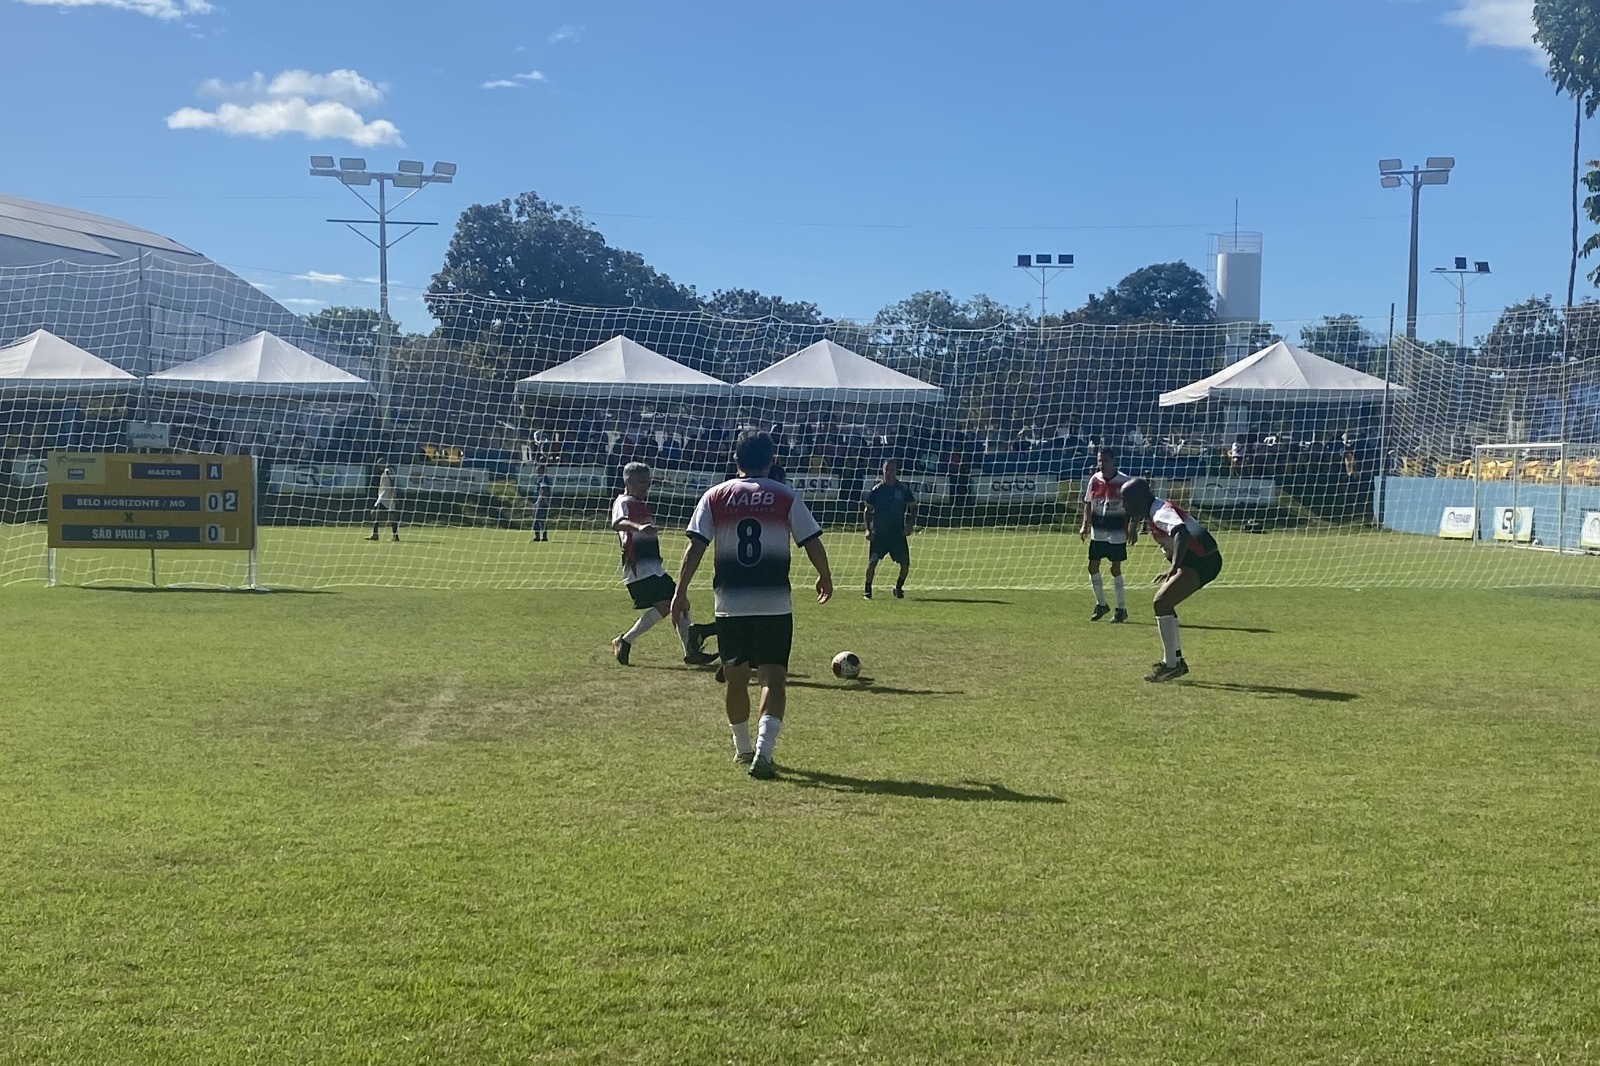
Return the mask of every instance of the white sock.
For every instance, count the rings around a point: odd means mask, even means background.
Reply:
[[[772,759],[775,746],[783,720],[764,714],[760,719],[756,749],[756,758],[768,760]]]
[[[752,752],[752,747],[748,720],[730,725],[734,740],[736,752],[741,755],[746,755]]]
[[[1179,639],[1179,622],[1176,615],[1158,616],[1157,620],[1163,647],[1164,656],[1163,661],[1168,666],[1176,665],[1181,655]]]
[[[623,635],[623,639],[630,645],[662,619],[662,615],[656,608],[652,607],[642,614],[633,626]]]
[[[1120,574],[1113,576],[1113,586],[1117,610],[1126,610],[1125,586],[1124,579]]]
[[[1096,601],[1099,606],[1106,606],[1103,577],[1100,573],[1097,572],[1090,575],[1091,584],[1095,595]]]
[[[675,625],[686,656],[694,651],[691,629],[692,624],[690,616],[686,615],[679,619],[675,620]]]

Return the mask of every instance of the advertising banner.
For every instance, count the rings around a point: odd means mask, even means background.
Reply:
[[[1438,533],[1439,538],[1470,540],[1474,539],[1476,530],[1476,509],[1472,507],[1445,507],[1441,516]]]
[[[1495,518],[1493,540],[1503,542],[1530,543],[1533,538],[1533,507],[1512,507],[1502,506],[1495,508]]]

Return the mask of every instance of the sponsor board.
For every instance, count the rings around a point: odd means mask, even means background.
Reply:
[[[370,473],[367,467],[357,464],[320,464],[289,462],[273,462],[268,467],[268,490],[275,493],[303,493],[307,494],[340,493],[365,490],[369,487]]]
[[[547,465],[544,477],[550,481],[552,497],[600,497],[609,496],[613,487],[619,483],[605,467],[594,465]],[[520,467],[516,478],[519,491],[530,498],[537,496],[540,477],[537,463],[527,463]]]
[[[1027,502],[1055,499],[1059,482],[1055,475],[1019,474],[986,475],[975,478],[973,484],[974,500],[1000,503]]]
[[[950,478],[943,475],[929,475],[912,474],[899,476],[898,482],[911,490],[918,503],[942,503],[950,500],[951,490]],[[857,498],[864,500],[865,496],[878,481],[877,477],[868,477],[861,480]]]
[[[1533,507],[1495,507],[1493,539],[1502,542],[1531,543],[1533,536]]]
[[[1444,539],[1456,539],[1471,540],[1475,538],[1476,530],[1476,509],[1472,507],[1445,507],[1442,513],[1437,536]]]
[[[1600,511],[1585,511],[1580,533],[1580,546],[1589,549],[1600,550]]]
[[[481,469],[419,465],[406,465],[395,468],[399,490],[403,493],[479,493],[487,490],[490,480],[489,471]]]
[[[1190,482],[1189,498],[1191,503],[1198,506],[1253,507],[1269,507],[1276,501],[1277,489],[1275,481],[1268,479],[1234,478],[1197,478]]]

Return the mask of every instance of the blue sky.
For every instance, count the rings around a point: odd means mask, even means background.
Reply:
[[[376,252],[349,231],[321,220],[363,210],[339,184],[306,175],[309,154],[359,155],[388,168],[401,158],[458,162],[457,184],[423,190],[410,217],[440,221],[391,253],[396,315],[411,329],[431,325],[417,297],[439,265],[459,210],[529,190],[583,210],[610,240],[699,291],[740,286],[818,303],[827,315],[862,318],[919,289],[982,292],[1016,306],[1037,298],[1038,285],[1012,266],[1017,252],[1073,252],[1079,265],[1050,284],[1051,307],[1074,306],[1143,264],[1181,258],[1204,270],[1207,234],[1239,225],[1264,233],[1263,315],[1281,327],[1338,311],[1384,320],[1392,301],[1404,306],[1409,192],[1379,188],[1376,159],[1455,155],[1452,183],[1422,195],[1422,270],[1461,256],[1492,261],[1494,273],[1469,289],[1470,332],[1484,332],[1498,308],[1534,293],[1565,294],[1572,106],[1551,89],[1531,40],[1531,0],[1146,0],[1139,2],[868,0],[798,4],[605,2],[313,3],[308,0],[0,0],[0,33],[12,46],[0,77],[9,146],[4,192],[123,218],[188,244],[264,286],[297,311],[325,302],[376,305]],[[1422,334],[1454,337],[1456,289],[1442,278],[1421,279]]]

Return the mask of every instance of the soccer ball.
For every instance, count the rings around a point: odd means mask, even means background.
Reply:
[[[853,652],[843,650],[832,659],[832,670],[836,677],[847,680],[856,678],[860,674],[861,664],[860,658]]]

